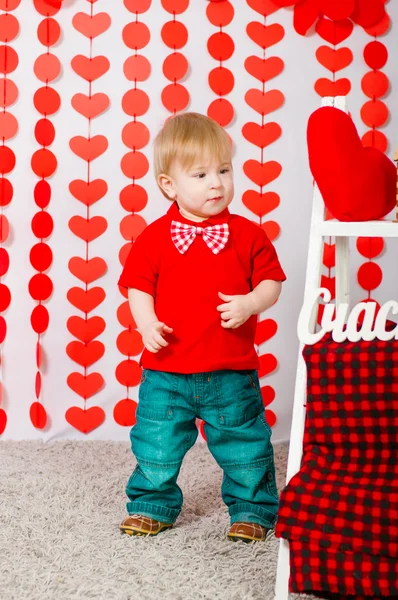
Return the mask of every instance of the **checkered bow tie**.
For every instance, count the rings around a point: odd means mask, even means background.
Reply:
[[[202,235],[204,241],[214,254],[218,254],[223,249],[227,243],[229,235],[229,228],[227,223],[213,225],[213,226],[202,227],[198,226],[185,224],[178,221],[172,220],[171,225],[171,236],[174,243],[180,253],[184,254],[193,242],[197,235]]]

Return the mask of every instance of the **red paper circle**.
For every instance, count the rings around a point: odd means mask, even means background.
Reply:
[[[148,144],[150,137],[149,129],[145,124],[138,121],[134,121],[126,124],[122,131],[122,140],[124,144],[128,147],[132,149],[140,149],[144,147]]]
[[[43,334],[47,330],[49,322],[49,314],[47,308],[43,305],[37,305],[33,310],[31,316],[31,324],[33,329],[38,335]]]
[[[119,383],[123,386],[130,387],[138,385],[140,382],[142,370],[137,361],[133,360],[125,360],[120,363],[117,367],[115,373],[116,378]]]
[[[132,316],[128,301],[127,301],[118,306],[117,312],[117,316],[118,320],[122,327],[136,329],[136,324],[134,319]],[[127,244],[125,245],[131,248],[131,244]]]
[[[221,61],[228,60],[232,55],[234,53],[235,47],[233,40],[229,35],[224,32],[217,32],[211,36],[208,40],[207,45],[208,51],[212,57],[216,60]]]
[[[38,27],[37,32],[37,36],[41,44],[47,47],[50,47],[56,44],[60,37],[61,31],[60,26],[56,20],[52,18],[46,18],[41,21]]]
[[[19,60],[16,51],[10,46],[6,45],[2,45],[0,48],[0,72],[4,74],[8,74],[12,72],[17,68]]]
[[[234,76],[230,70],[222,66],[213,69],[209,74],[208,79],[210,88],[214,91],[217,95],[222,96],[229,94],[232,90],[234,86]]]
[[[131,179],[139,179],[146,175],[149,169],[149,165],[147,157],[143,153],[137,152],[132,151],[123,156],[121,163],[121,169],[125,176]]]
[[[3,175],[13,170],[15,166],[16,160],[14,152],[8,147],[3,145],[4,146],[0,146],[0,173]]]
[[[378,100],[372,100],[365,103],[362,107],[360,112],[363,122],[369,127],[373,128],[378,128],[382,126],[387,121],[389,114],[387,106],[382,101]]]
[[[45,115],[49,115],[53,114],[59,110],[60,104],[60,97],[58,93],[52,88],[47,86],[38,89],[34,95],[34,104],[36,108],[41,114]]]
[[[18,88],[12,80],[4,78],[5,79],[0,79],[0,106],[4,108],[12,105],[16,100],[18,96]]]
[[[179,52],[175,52],[169,55],[165,60],[163,64],[163,73],[167,79],[174,82],[182,79],[186,74],[188,70],[188,62],[185,56]]]
[[[215,26],[220,27],[226,26],[233,20],[234,14],[234,9],[232,4],[227,0],[225,0],[221,3],[217,3],[213,2],[209,3],[207,7],[206,12],[207,17],[211,24]]]
[[[53,220],[51,216],[48,212],[44,211],[40,211],[34,215],[32,220],[31,227],[32,231],[37,238],[42,239],[48,238],[51,234],[53,230]]]
[[[370,98],[378,98],[382,97],[386,95],[389,89],[389,79],[384,73],[380,71],[375,70],[369,72],[362,78],[361,85],[363,92]]]
[[[3,242],[7,240],[9,233],[9,223],[7,217],[4,215],[0,214],[0,242]]]
[[[232,104],[228,100],[221,98],[215,100],[210,104],[208,108],[207,115],[214,120],[224,127],[228,125],[232,120],[234,116],[234,110]]]
[[[58,76],[61,69],[61,65],[58,57],[50,53],[46,53],[39,56],[36,60],[34,64],[34,72],[37,78],[41,81],[46,83],[55,80]]]
[[[144,13],[150,8],[152,0],[124,0],[124,4],[127,10],[128,10],[133,13],[137,13],[140,14]]]
[[[144,48],[148,44],[150,40],[150,31],[148,27],[145,23],[139,21],[135,21],[127,24],[124,28],[122,32],[122,37],[125,44],[128,47],[135,50]]]
[[[4,11],[11,11],[16,9],[19,5],[21,1],[22,0],[0,0],[0,9]]]
[[[188,92],[185,87],[180,84],[177,83],[168,85],[164,88],[161,94],[162,104],[171,112],[181,111],[186,108],[189,102],[190,97]]]
[[[4,318],[5,317],[0,316],[0,344],[2,344],[7,334],[7,324]],[[0,425],[0,436],[2,432],[1,427],[1,422]],[[1,414],[0,415],[0,422],[1,420]],[[0,411],[1,412],[1,408]]]
[[[53,257],[52,251],[50,247],[45,242],[40,242],[33,246],[30,252],[30,260],[31,264],[35,270],[42,272],[47,270],[51,266]]]
[[[44,429],[47,423],[47,415],[44,406],[38,402],[33,402],[30,408],[30,418],[32,423],[35,428],[40,429]],[[39,377],[36,382],[36,389],[39,390],[41,386],[40,383],[40,373],[38,372]]]
[[[320,5],[321,10],[325,16],[332,20],[340,20],[348,18],[352,13],[355,7],[355,0],[333,0],[332,2],[329,0],[321,0]]]
[[[371,36],[377,37],[383,35],[389,30],[391,21],[389,16],[386,12],[383,17],[379,22],[374,25],[370,27],[365,28],[366,33]]]
[[[0,207],[5,206],[7,206],[11,201],[13,197],[13,187],[11,183],[7,178],[1,177],[0,180]]]
[[[46,274],[42,273],[38,273],[33,276],[30,281],[28,286],[30,295],[34,300],[41,301],[47,300],[50,296],[53,289],[53,285],[51,279]]]
[[[117,347],[121,354],[129,357],[136,356],[141,353],[144,348],[141,335],[137,330],[125,330],[120,333],[117,338]]]
[[[148,195],[146,190],[141,186],[136,184],[131,184],[122,189],[120,193],[120,202],[124,210],[128,212],[139,212],[145,208],[147,204],[148,200]]]
[[[36,185],[34,191],[34,197],[36,205],[41,208],[46,208],[51,200],[51,187],[49,183],[44,180],[40,180]]]
[[[4,138],[6,140],[10,139],[15,136],[18,130],[18,122],[16,118],[11,113],[5,112],[0,112],[0,139]]]
[[[382,279],[382,271],[380,267],[376,263],[372,262],[367,262],[360,266],[357,275],[358,282],[361,287],[366,290],[369,291],[376,289],[381,283]]]
[[[122,236],[125,240],[131,241],[135,240],[142,231],[146,228],[147,224],[144,218],[136,213],[131,215],[126,215],[122,220],[120,224],[120,232]]]
[[[114,407],[113,414],[115,422],[122,426],[133,426],[136,422],[136,413],[137,403],[134,401],[129,399],[125,399],[118,402]]]
[[[134,55],[127,58],[124,64],[123,70],[126,78],[130,81],[145,81],[150,76],[151,68],[150,63],[146,57],[139,55]]]
[[[57,160],[54,154],[48,148],[44,148],[36,151],[33,155],[31,161],[31,167],[33,171],[38,177],[45,178],[50,177],[55,171],[57,167]]]
[[[129,90],[125,93],[122,99],[122,107],[125,113],[131,116],[142,116],[148,111],[150,103],[148,94],[142,90],[137,88]]]
[[[188,37],[188,33],[187,29],[184,24],[178,21],[169,21],[163,25],[161,32],[161,36],[164,43],[169,47],[173,49],[178,49],[183,47],[187,43]]]
[[[11,294],[9,288],[5,285],[1,283],[0,284],[0,312],[4,312],[8,307],[10,303],[11,299]]]
[[[7,273],[9,266],[10,261],[9,259],[9,255],[6,249],[4,248],[0,248],[0,277],[1,277]]]
[[[380,255],[384,248],[384,242],[383,238],[379,237],[358,237],[356,244],[358,252],[364,257],[368,259],[375,258]]]
[[[164,9],[170,13],[180,14],[187,10],[187,9],[189,5],[189,0],[161,0],[161,3]]]
[[[34,5],[37,11],[42,15],[46,17],[52,16],[58,13],[60,9],[62,4],[62,0],[51,0],[51,3],[47,0],[34,0]]]
[[[19,29],[19,23],[17,19],[12,15],[8,13],[0,15],[0,41],[3,42],[8,43],[14,39],[18,35]]]
[[[368,147],[373,147],[379,150],[384,153],[388,150],[388,141],[384,133],[373,129],[364,134],[361,139],[363,146]]]
[[[47,146],[51,145],[54,140],[55,136],[55,130],[54,126],[50,120],[45,118],[40,120],[36,123],[35,130],[35,137],[38,143],[43,146]]]
[[[388,52],[385,46],[381,42],[377,41],[372,41],[365,46],[364,51],[364,59],[366,63],[370,68],[375,69],[379,69],[383,68],[386,63],[388,59]]]

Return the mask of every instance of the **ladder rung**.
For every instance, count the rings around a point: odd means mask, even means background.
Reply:
[[[345,222],[332,219],[318,224],[317,232],[324,236],[364,237],[398,237],[398,223],[391,220],[361,221],[363,222]]]

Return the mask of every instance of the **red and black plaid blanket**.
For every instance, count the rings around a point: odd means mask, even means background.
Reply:
[[[307,369],[307,398],[303,453],[300,470],[290,481],[281,493],[276,536],[289,539],[290,559],[289,591],[297,593],[305,593],[338,600],[370,598],[398,598],[398,340],[384,341],[380,340],[336,343],[328,333],[319,343],[304,348],[303,353]],[[389,328],[397,324],[389,322]]]

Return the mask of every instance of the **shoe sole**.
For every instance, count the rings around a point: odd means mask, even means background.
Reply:
[[[156,532],[152,532],[146,531],[142,529],[129,527],[121,527],[119,528],[121,532],[131,536],[155,536],[162,532],[172,528],[174,526],[172,525],[168,525],[170,526],[163,527]]]

